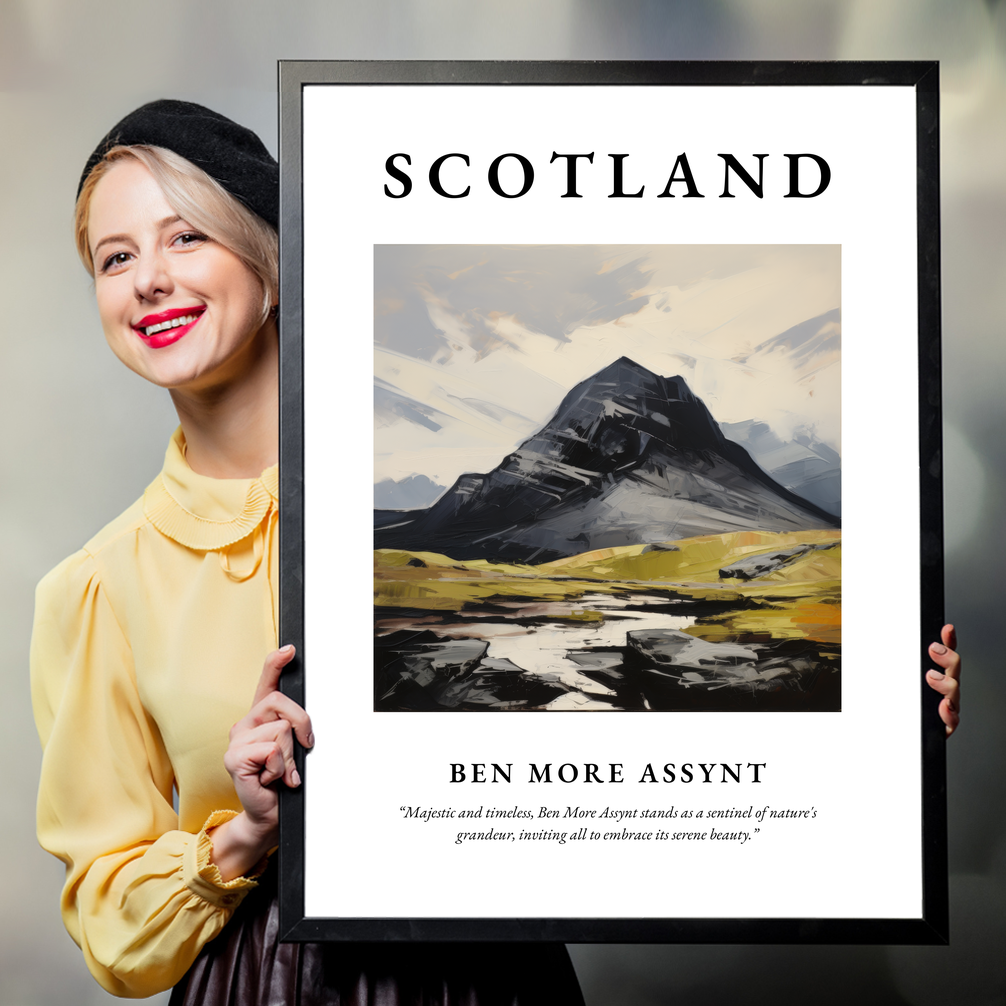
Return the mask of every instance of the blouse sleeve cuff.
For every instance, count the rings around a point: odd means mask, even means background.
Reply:
[[[247,875],[224,881],[216,864],[211,862],[212,842],[208,834],[210,830],[236,817],[238,812],[231,810],[213,811],[194,840],[186,845],[183,860],[183,877],[188,888],[203,899],[220,908],[231,910],[241,903],[248,891],[258,886],[256,880],[264,871],[268,864],[268,856],[264,857]]]

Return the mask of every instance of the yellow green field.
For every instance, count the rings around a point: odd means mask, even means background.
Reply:
[[[802,638],[835,645],[841,640],[841,531],[833,530],[781,533],[749,531],[701,536],[656,545],[641,545],[597,550],[538,565],[500,564],[482,560],[458,561],[437,553],[396,550],[375,550],[375,604],[383,608],[409,608],[436,612],[459,611],[502,600],[555,601],[574,602],[566,617],[590,620],[604,617],[587,606],[577,609],[574,601],[587,595],[614,594],[630,597],[633,593],[715,602],[718,613],[704,615],[688,632],[709,640],[768,638]],[[719,570],[742,559],[804,544],[823,546],[755,580],[720,579]]]

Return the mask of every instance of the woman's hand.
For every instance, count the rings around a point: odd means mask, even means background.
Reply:
[[[209,833],[213,848],[211,857],[225,881],[244,874],[254,867],[278,840],[278,792],[273,784],[282,779],[288,787],[297,788],[301,781],[294,762],[293,735],[306,747],[313,747],[314,741],[310,718],[303,708],[278,690],[278,682],[283,669],[296,654],[293,645],[269,653],[249,713],[232,727],[224,764],[230,774],[243,809],[242,813]]]
[[[942,643],[934,643],[929,646],[930,658],[942,668],[943,672],[933,669],[928,670],[926,677],[930,687],[944,696],[939,705],[939,714],[946,727],[946,736],[950,736],[959,725],[961,658],[956,651],[957,643],[955,627],[948,624],[943,627],[941,634]]]

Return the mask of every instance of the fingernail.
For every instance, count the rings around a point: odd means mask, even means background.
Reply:
[[[933,643],[930,647],[931,651],[938,654],[944,654],[948,652],[946,647],[940,643]]]
[[[299,787],[301,784],[301,779],[298,771],[294,769],[291,776],[292,783],[294,787]]]
[[[942,680],[945,676],[944,674],[931,668],[928,672],[929,676],[936,680]]]
[[[306,741],[306,747],[313,747],[315,743],[315,738],[313,732],[308,734]]]
[[[285,655],[292,652],[294,648],[292,644],[287,644],[280,649],[280,653]]]

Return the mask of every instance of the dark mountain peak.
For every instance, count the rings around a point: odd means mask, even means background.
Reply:
[[[588,379],[594,381],[603,381],[612,379],[625,380],[632,380],[634,376],[638,378],[654,380],[657,376],[652,371],[626,356],[621,356]]]
[[[677,376],[664,378],[626,356],[622,356],[576,386],[567,398],[571,398],[578,391],[604,392],[628,398],[644,395],[672,400],[692,402],[696,400],[683,378]]]
[[[707,409],[681,376],[661,377],[624,355],[576,385],[563,399],[552,419],[486,475],[465,474],[428,511],[414,511],[404,520],[378,520],[377,546],[438,551],[456,558],[493,558],[523,561],[542,561],[596,548],[747,529],[784,531],[837,526],[837,519],[783,487],[758,467],[744,448],[727,440]]]
[[[520,449],[522,453],[528,450],[549,454],[556,452],[544,446],[546,441],[563,443],[562,453],[574,464],[585,464],[584,447],[592,454],[600,439],[635,440],[639,449],[651,438],[677,446],[704,449],[719,443],[722,435],[705,406],[692,392],[681,376],[661,377],[625,355],[579,383],[565,396],[550,422]],[[570,439],[580,446],[570,446]]]

